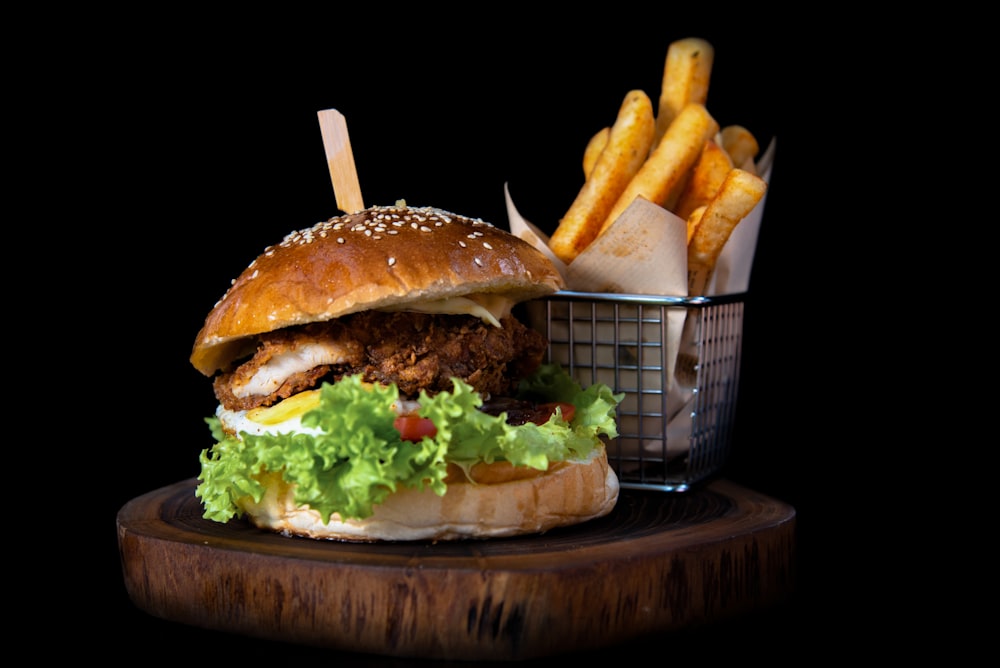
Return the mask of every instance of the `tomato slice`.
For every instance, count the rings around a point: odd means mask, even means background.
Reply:
[[[561,408],[563,419],[567,422],[572,422],[575,412],[575,407],[572,403],[564,402],[550,402],[537,405],[539,417],[536,422],[538,424],[543,424],[549,420],[557,408]]]
[[[416,442],[420,441],[425,436],[433,438],[437,432],[436,428],[431,420],[427,418],[423,418],[416,415],[397,416],[394,421],[394,426],[400,433],[402,440]]]

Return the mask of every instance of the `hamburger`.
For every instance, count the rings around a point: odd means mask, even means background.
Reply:
[[[189,362],[211,380],[219,406],[207,421],[216,443],[201,452],[197,491],[207,519],[222,522],[245,517],[256,527],[292,536],[359,542],[485,538],[537,533],[607,515],[617,502],[620,482],[608,462],[603,437],[616,437],[615,409],[622,397],[600,383],[583,389],[560,366],[545,363],[546,338],[518,320],[518,304],[561,290],[563,279],[545,255],[523,240],[487,222],[428,207],[410,207],[402,202],[336,217],[292,233],[263,251],[236,279],[210,311],[195,340]]]

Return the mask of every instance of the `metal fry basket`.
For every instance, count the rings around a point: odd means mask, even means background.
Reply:
[[[601,381],[625,397],[617,408],[618,437],[606,441],[608,456],[622,487],[682,493],[719,472],[731,450],[740,372],[744,294],[703,297],[679,297],[563,291],[527,304],[530,323],[549,338],[548,361],[561,364],[583,387]]]

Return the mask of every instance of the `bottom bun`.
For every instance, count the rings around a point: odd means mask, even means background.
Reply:
[[[341,520],[336,513],[324,524],[318,511],[294,503],[293,488],[275,474],[262,479],[267,489],[259,504],[246,497],[239,504],[255,526],[290,536],[357,542],[435,540],[502,537],[543,532],[553,528],[576,524],[608,514],[617,503],[620,482],[608,461],[605,447],[601,445],[593,450],[587,459],[563,461],[539,476],[493,484],[451,483],[442,497],[430,490],[405,489],[390,495],[374,509],[373,515],[362,520]]]

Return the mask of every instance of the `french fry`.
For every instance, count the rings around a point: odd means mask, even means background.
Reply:
[[[626,94],[615,122],[611,127],[607,144],[598,157],[589,176],[549,240],[550,250],[560,259],[569,264],[596,238],[609,211],[640,168],[648,155],[655,127],[652,104],[647,94],[641,90],[632,90]]]
[[[688,246],[688,295],[703,295],[714,270],[719,256],[737,224],[753,210],[763,197],[768,185],[761,177],[740,168],[735,168],[730,171],[714,198],[707,204]]]
[[[561,219],[548,245],[553,254],[569,264],[617,220],[639,197],[686,220],[689,295],[703,294],[716,270],[719,257],[737,224],[763,199],[768,184],[758,176],[757,157],[760,147],[755,136],[743,126],[733,125],[721,128],[706,107],[715,50],[707,40],[691,37],[670,43],[663,69],[662,89],[655,111],[645,157],[627,151],[640,144],[635,135],[645,131],[647,116],[644,109],[642,123],[632,116],[637,110],[628,108],[636,99],[649,100],[641,90],[628,91],[614,126],[599,129],[588,141],[582,157],[584,184],[565,216]],[[598,224],[601,211],[607,212]]]
[[[753,162],[759,151],[759,143],[753,134],[743,126],[735,125],[725,126],[720,132],[722,146],[731,158],[733,165],[742,169],[756,173],[756,168]]]
[[[595,134],[588,142],[585,148],[583,159],[583,163],[584,179],[589,178],[598,159],[608,142],[611,127],[604,127]]]
[[[669,46],[665,60],[660,97],[659,97],[653,148],[657,146],[673,121],[684,107],[691,103],[706,104],[712,68],[714,60],[714,48],[708,41],[698,38],[686,38],[672,42]]]
[[[729,154],[712,139],[705,142],[701,153],[680,193],[673,211],[679,218],[688,219],[693,210],[708,203],[714,196],[728,173],[734,166]]]
[[[690,212],[686,219],[687,229],[687,234],[686,241],[689,246],[691,241],[707,207],[707,205],[701,205]]]
[[[635,199],[640,196],[668,210],[672,210],[690,170],[700,155],[706,142],[719,131],[718,123],[701,104],[693,103],[684,107],[667,130],[658,146],[649,156],[616,201],[600,227],[601,232],[608,228]]]

